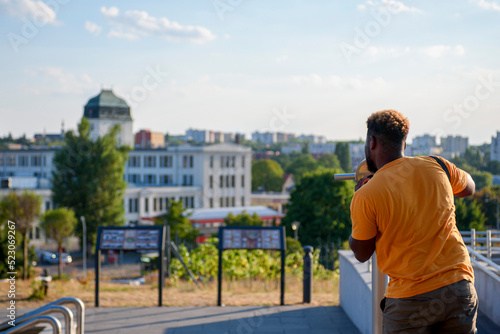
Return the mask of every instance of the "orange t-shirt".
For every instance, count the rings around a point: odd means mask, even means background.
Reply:
[[[352,237],[358,240],[367,240],[376,236],[376,251],[379,270],[391,278],[385,293],[387,298],[404,298],[431,291],[462,280],[475,281],[467,249],[456,226],[455,216],[454,195],[464,190],[467,184],[467,174],[445,159],[441,159],[448,168],[451,181],[439,164],[430,157],[402,157],[383,166],[365,185],[355,192],[351,205]]]

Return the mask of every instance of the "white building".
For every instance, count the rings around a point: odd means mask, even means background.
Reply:
[[[441,155],[447,159],[451,159],[460,155],[464,153],[469,147],[469,141],[468,137],[454,136],[449,135],[446,137],[441,137],[441,145],[442,151]]]
[[[364,160],[365,160],[365,144],[363,143],[349,143],[349,147],[351,162],[352,169],[355,170],[360,163]]]
[[[325,154],[334,154],[335,152],[336,144],[334,143],[308,143],[309,152],[314,156],[317,156]]]
[[[496,137],[492,137],[492,140],[490,150],[490,159],[493,161],[500,161],[500,131],[497,131]]]
[[[258,132],[253,132],[252,135],[252,141],[257,142],[263,143],[264,144],[269,145],[273,144],[277,142],[277,135],[276,133],[268,132],[262,132],[264,133]]]
[[[411,147],[411,155],[415,156],[426,155],[424,156],[439,154],[441,153],[441,149],[436,143],[436,137],[428,134],[424,134],[423,136],[418,136],[413,139]]]
[[[118,124],[121,126],[121,131],[117,138],[120,145],[127,145],[134,148],[134,138],[132,130],[132,123],[133,123],[130,112],[130,108],[124,100],[118,97],[110,90],[105,90],[103,89],[100,94],[90,99],[84,107],[84,116],[90,120],[90,138],[94,140],[107,134],[112,127]]]
[[[309,135],[300,135],[299,137],[298,135],[298,139],[302,141],[308,141],[315,144],[322,144],[326,143],[326,138],[325,136]]]
[[[302,144],[300,143],[291,143],[285,146],[284,146],[280,149],[280,153],[283,154],[299,153],[302,152]]]

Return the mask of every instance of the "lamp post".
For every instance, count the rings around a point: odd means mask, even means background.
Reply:
[[[291,223],[292,230],[294,231],[294,236],[295,240],[298,240],[298,229],[300,225],[300,222],[296,221],[295,221]]]
[[[87,262],[86,243],[86,221],[84,216],[81,216],[80,218],[82,223],[83,237],[83,275],[84,279],[86,276],[87,266]]]

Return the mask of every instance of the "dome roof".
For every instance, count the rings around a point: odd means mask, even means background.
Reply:
[[[114,94],[112,90],[103,89],[98,95],[90,99],[87,103],[84,108],[84,116],[88,118],[103,118],[114,119],[131,120],[130,108],[124,99],[118,97]]]

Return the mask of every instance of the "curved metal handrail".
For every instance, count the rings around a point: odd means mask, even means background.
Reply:
[[[35,327],[38,324],[44,323],[48,323],[52,326],[54,334],[61,334],[61,325],[60,321],[56,318],[52,316],[43,315],[27,321],[17,325],[14,327],[2,333],[6,334],[23,333],[28,329]]]
[[[72,334],[73,320],[73,314],[70,309],[64,306],[58,305],[48,305],[27,313],[22,316],[17,318],[14,322],[16,326],[42,315],[48,315],[52,313],[60,313],[64,316],[66,325],[65,330],[66,334]],[[0,325],[0,331],[5,330],[12,328],[8,323],[4,323]]]
[[[48,304],[45,306],[56,305],[60,305],[71,304],[76,307],[77,311],[78,321],[76,322],[77,326],[77,330],[76,334],[82,334],[84,333],[85,311],[85,306],[82,300],[78,298],[74,297],[65,297]]]

